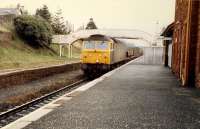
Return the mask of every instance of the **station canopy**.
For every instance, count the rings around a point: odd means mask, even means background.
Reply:
[[[53,37],[53,42],[56,43],[54,42],[61,44],[72,44],[78,40],[81,39],[87,38],[91,36],[92,35],[103,35],[120,40],[124,42],[129,46],[149,46],[153,40],[153,36],[150,34],[146,32],[138,30],[129,30],[111,29],[94,29],[92,30],[82,30],[75,32],[72,33],[68,35],[58,35]]]

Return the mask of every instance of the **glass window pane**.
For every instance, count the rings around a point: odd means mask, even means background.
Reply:
[[[96,45],[96,49],[99,49],[104,50],[108,49],[108,43],[105,41],[97,41]]]
[[[84,41],[84,48],[87,49],[95,49],[95,42],[93,41]]]

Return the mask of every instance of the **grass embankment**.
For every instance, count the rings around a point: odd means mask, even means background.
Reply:
[[[33,48],[23,41],[11,32],[13,39],[7,40],[9,39],[0,39],[0,72],[2,71],[6,71],[9,69],[19,69],[26,68],[41,67],[53,65],[63,64],[72,62],[77,61],[79,61],[79,53],[81,52],[76,51],[72,59],[68,59],[67,53],[68,53],[66,48],[64,52],[65,53],[63,57],[59,57],[59,55],[54,53],[47,49],[43,48],[37,49]],[[1,27],[1,33],[5,33],[10,31],[6,28]],[[54,45],[53,49],[54,49],[58,54],[59,52]]]

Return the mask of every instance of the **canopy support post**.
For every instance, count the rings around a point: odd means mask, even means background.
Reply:
[[[70,59],[71,56],[70,55],[71,51],[70,53],[71,49],[71,45],[69,43],[68,45],[68,58]]]
[[[71,59],[73,57],[73,53],[72,44],[71,47]]]
[[[60,48],[59,55],[61,58],[62,56],[62,47],[64,46],[60,45],[59,46],[59,50]]]

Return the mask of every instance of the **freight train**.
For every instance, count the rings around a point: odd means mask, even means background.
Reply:
[[[128,45],[120,40],[118,39],[103,35],[95,34],[97,35],[92,35],[87,38],[82,39],[83,42],[81,54],[81,67],[84,72],[85,75],[89,77],[92,77],[100,75],[128,61],[141,55],[142,55],[142,52],[140,48],[136,47],[128,47]]]

